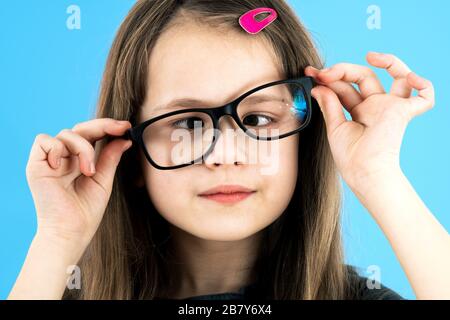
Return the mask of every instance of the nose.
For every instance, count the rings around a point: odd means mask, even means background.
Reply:
[[[204,164],[208,167],[216,167],[220,165],[236,165],[245,163],[246,156],[245,143],[242,143],[245,134],[230,115],[224,115],[219,120],[219,124],[218,124],[220,133],[217,138],[213,151],[205,158]]]

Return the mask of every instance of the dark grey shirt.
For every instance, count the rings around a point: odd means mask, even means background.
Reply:
[[[380,283],[379,288],[374,288],[370,289],[367,285],[368,278],[360,276],[357,276],[355,287],[357,291],[357,300],[403,300],[405,299],[396,292]],[[247,300],[253,298],[254,294],[253,287],[254,289],[254,285],[249,285],[243,287],[236,292],[219,293],[189,297],[181,300]]]

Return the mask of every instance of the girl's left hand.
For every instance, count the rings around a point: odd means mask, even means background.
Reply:
[[[374,179],[389,177],[392,173],[396,173],[400,171],[399,156],[403,136],[410,119],[434,107],[434,89],[431,82],[413,73],[406,64],[393,55],[370,52],[367,56],[367,61],[373,66],[386,69],[394,79],[390,92],[386,93],[374,71],[368,67],[346,63],[339,63],[328,69],[319,70],[309,65],[305,70],[305,75],[314,77],[318,84],[312,91],[312,96],[318,101],[325,120],[330,148],[337,167],[345,181],[353,188],[358,188],[372,183]],[[343,107],[350,113],[352,120],[346,120]],[[412,89],[418,90],[418,96],[412,96]],[[352,82],[358,85],[359,91],[354,88]]]

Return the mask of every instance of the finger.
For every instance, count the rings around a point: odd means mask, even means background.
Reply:
[[[394,80],[391,88],[390,93],[397,96],[405,98],[409,98],[412,91],[412,87],[408,83],[406,79],[407,75],[412,71],[410,69],[405,63],[395,56],[391,54],[386,54],[373,52],[369,52],[366,58],[369,63],[370,64],[376,67],[386,69],[391,76],[392,76]]]
[[[344,114],[343,107],[340,102],[337,96],[331,89],[320,85],[313,88],[311,92],[312,96],[317,100],[322,111],[327,128],[328,136],[331,137],[339,126],[347,121]]]
[[[84,138],[68,129],[64,129],[55,137],[63,142],[69,151],[74,155],[78,156],[80,165],[80,170],[84,175],[88,176],[92,176],[95,172],[95,151],[92,145]]]
[[[95,174],[92,178],[99,184],[109,193],[110,193],[112,189],[112,185],[117,167],[123,154],[132,144],[132,140],[116,139],[107,144],[102,150],[98,158],[98,161],[96,166],[97,170]]]
[[[430,109],[434,106],[435,102],[435,96],[433,84],[428,80],[424,78],[419,76],[413,72],[410,72],[407,77],[408,84],[414,89],[418,90],[418,95],[409,98],[410,103],[411,107],[410,108],[412,112],[412,116],[418,115]]]
[[[363,101],[363,100],[359,92],[350,84],[343,81],[340,80],[326,84],[317,80],[317,83],[325,85],[335,92],[338,96],[340,100],[348,112],[351,112],[352,109]],[[311,76],[315,78],[317,77],[320,71],[312,66],[308,66],[305,70],[305,75]]]
[[[72,131],[78,134],[88,141],[92,144],[96,141],[108,135],[120,136],[124,134],[125,131],[131,127],[131,123],[128,121],[119,121],[114,119],[108,118],[100,118],[76,124],[72,129]]]
[[[384,89],[374,71],[367,67],[354,64],[346,63],[339,63],[328,69],[323,69],[319,72],[318,77],[319,79],[327,84],[340,80],[347,82],[353,83],[357,84],[360,90],[362,99],[365,99],[370,96],[374,94],[378,94],[385,93]]]
[[[36,136],[36,137],[30,153],[30,161],[43,161],[47,160],[49,164],[53,169],[57,169],[60,165],[61,157],[66,157],[70,156],[70,152],[62,142],[58,139],[54,138],[47,134],[40,134]]]

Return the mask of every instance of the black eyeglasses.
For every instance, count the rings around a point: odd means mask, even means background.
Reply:
[[[297,133],[306,127],[310,121],[312,112],[311,95],[311,90],[316,84],[313,77],[304,77],[275,81],[257,87],[245,93],[231,102],[221,106],[210,108],[185,108],[157,116],[129,129],[122,138],[132,140],[139,145],[148,161],[157,169],[166,170],[179,168],[201,162],[212,152],[220,134],[219,125],[219,119],[225,115],[231,116],[239,127],[249,136],[257,140],[272,140],[281,139]]]

